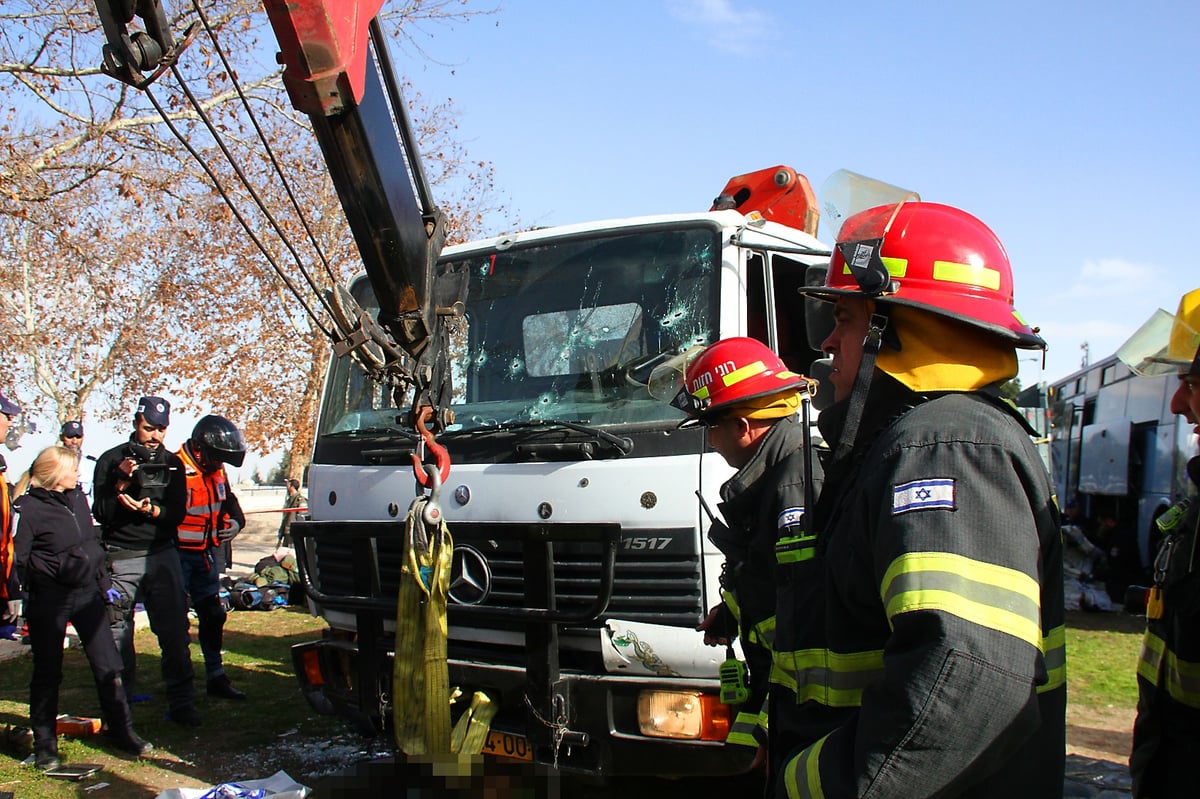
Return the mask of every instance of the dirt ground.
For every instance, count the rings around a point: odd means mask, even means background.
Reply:
[[[1128,761],[1132,738],[1132,729],[1135,713],[1135,708],[1119,708],[1097,709],[1081,708],[1068,704],[1067,714],[1068,720],[1067,738],[1068,742],[1068,753],[1121,763]]]

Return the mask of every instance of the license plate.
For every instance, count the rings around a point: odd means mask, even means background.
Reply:
[[[498,731],[490,731],[486,742],[482,750],[483,754],[499,757],[524,761],[533,761],[533,750],[529,741],[524,737]]]

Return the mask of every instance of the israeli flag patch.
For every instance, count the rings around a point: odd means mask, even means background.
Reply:
[[[893,490],[893,515],[919,510],[940,509],[956,510],[955,497],[955,479],[941,478],[914,481],[895,486]]]
[[[805,511],[804,507],[795,507],[785,509],[779,513],[777,523],[778,530],[782,530],[801,525]]]

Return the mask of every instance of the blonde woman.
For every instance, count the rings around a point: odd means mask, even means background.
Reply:
[[[44,771],[59,766],[56,727],[59,691],[62,679],[63,639],[68,621],[75,626],[92,669],[108,736],[119,749],[140,756],[153,747],[135,733],[121,677],[122,662],[111,634],[105,597],[111,584],[105,562],[105,554],[95,534],[86,498],[77,488],[79,454],[73,450],[57,445],[41,451],[17,486],[19,518],[16,535],[16,561],[28,596],[25,610],[34,665],[30,686],[30,723],[34,736],[35,766]]]

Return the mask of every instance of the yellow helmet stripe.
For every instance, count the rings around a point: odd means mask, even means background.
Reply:
[[[895,278],[901,278],[905,277],[907,273],[908,259],[885,256],[880,256],[880,259],[891,276]],[[848,275],[852,273],[848,265],[843,265],[843,274]]]
[[[726,387],[734,385],[746,379],[753,377],[766,371],[766,365],[760,360],[759,360],[728,373],[721,378]]]
[[[999,271],[985,266],[935,260],[933,267],[933,279],[937,280],[986,288],[993,290],[998,290],[1000,286],[1001,276]]]

